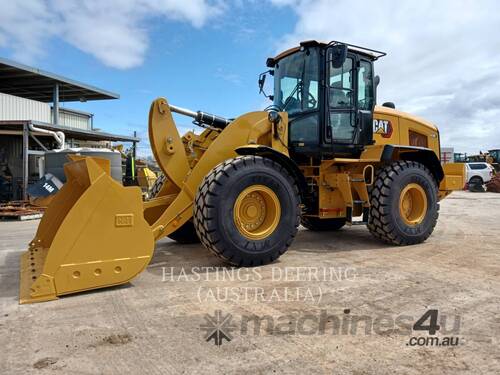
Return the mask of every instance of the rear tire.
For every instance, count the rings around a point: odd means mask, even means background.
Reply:
[[[433,231],[437,221],[439,209],[437,183],[428,169],[422,164],[411,161],[398,161],[380,169],[377,173],[370,195],[370,201],[371,205],[368,226],[369,231],[377,238],[392,245],[409,245],[421,243],[427,239]]]
[[[281,165],[269,159],[258,156],[242,156],[226,161],[218,165],[205,177],[198,190],[194,206],[194,224],[200,240],[206,248],[225,261],[236,266],[257,266],[271,263],[281,256],[288,249],[296,234],[300,219],[300,201],[298,189],[293,179]]]
[[[303,216],[301,219],[301,224],[307,229],[313,231],[335,231],[341,229],[346,223],[346,218],[321,219],[317,217],[311,217]]]

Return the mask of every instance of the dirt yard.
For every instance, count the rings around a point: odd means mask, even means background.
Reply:
[[[169,240],[159,241],[153,260],[145,272],[128,285],[64,297],[56,301],[18,306],[18,264],[20,255],[33,235],[38,222],[0,222],[0,374],[55,372],[85,374],[255,373],[414,374],[496,374],[500,373],[500,239],[500,194],[457,192],[442,202],[439,222],[434,233],[426,243],[409,247],[386,246],[373,239],[364,226],[347,227],[335,233],[316,233],[301,229],[289,251],[275,264],[255,269],[227,269],[200,245],[179,245]],[[413,326],[429,309],[428,318],[419,326],[427,330],[413,330]],[[440,328],[432,335],[432,327],[439,324]]]

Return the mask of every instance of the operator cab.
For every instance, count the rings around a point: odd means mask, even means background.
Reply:
[[[376,100],[376,88],[378,81],[373,72],[373,62],[386,54],[385,53],[339,42],[321,43],[314,41],[308,41],[267,60],[267,66],[272,69],[267,72],[274,76],[274,95],[268,96],[273,102],[272,108],[289,114],[289,145],[291,153],[296,157],[330,158],[335,157],[358,157],[365,146],[373,143],[373,112]],[[259,82],[261,89],[264,80],[261,75]]]

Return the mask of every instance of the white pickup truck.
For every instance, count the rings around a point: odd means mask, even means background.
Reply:
[[[466,163],[467,177],[467,181],[470,185],[474,184],[475,185],[481,185],[486,183],[490,181],[493,176],[493,169],[489,163],[483,162],[472,162]]]

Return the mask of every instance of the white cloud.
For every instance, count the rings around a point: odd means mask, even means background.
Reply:
[[[500,43],[500,14],[497,1],[490,0],[476,1],[465,0],[461,1],[445,0],[438,1],[422,0],[415,2],[374,1],[284,0],[271,0],[276,6],[290,6],[299,16],[294,31],[280,40],[276,47],[280,50],[296,44],[301,40],[316,39],[325,41],[338,40],[386,51],[388,55],[377,62],[376,69],[381,78],[379,90],[379,103],[393,100],[400,109],[420,115],[439,126],[443,145],[454,146],[457,151],[476,152],[480,149],[500,147],[500,76],[500,61],[498,54]]]
[[[12,48],[14,55],[18,60],[25,61],[29,61],[32,56],[40,56],[44,51],[44,41],[56,32],[57,28],[53,22],[53,17],[45,2],[37,0],[28,0],[24,1],[7,1],[2,3],[0,13],[0,46]]]
[[[190,23],[193,27],[200,28],[211,18],[221,13],[225,8],[223,3],[203,0],[47,0],[4,1],[0,14],[0,45],[12,49],[14,59],[30,63],[44,54],[47,40],[54,38],[59,38],[79,49],[90,54],[108,66],[123,69],[135,67],[142,64],[149,44],[148,24],[152,19],[171,20]]]

